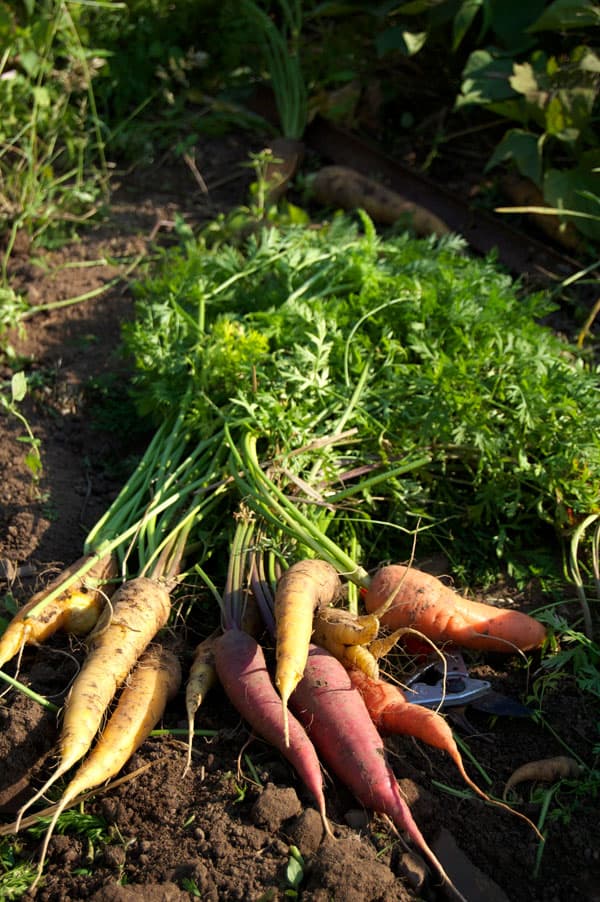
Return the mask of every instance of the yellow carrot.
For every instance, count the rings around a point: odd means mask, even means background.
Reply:
[[[275,683],[282,700],[284,719],[284,731],[285,745],[289,745],[287,706],[290,696],[303,675],[313,628],[313,615],[316,608],[333,602],[341,589],[341,584],[336,570],[325,561],[306,559],[293,564],[278,580],[275,593],[274,610],[276,630],[276,666]]]
[[[189,770],[191,763],[194,723],[196,712],[202,703],[207,693],[218,680],[215,665],[215,642],[220,633],[216,632],[197,645],[189,672],[185,695],[187,720],[188,720],[188,746],[184,776]]]
[[[64,570],[42,590],[36,593],[15,615],[0,638],[0,668],[18,654],[26,644],[42,643],[60,629],[79,635],[85,635],[93,628],[104,607],[107,598],[115,587],[111,582],[117,575],[117,563],[111,555],[104,556],[78,577],[63,591],[56,595],[36,613],[31,614],[43,601],[58,590],[62,584],[84,567],[90,555],[79,559]]]
[[[93,749],[66,788],[46,832],[41,850],[37,874],[30,890],[40,881],[49,842],[60,814],[81,794],[100,785],[116,775],[145,740],[163,715],[167,702],[175,696],[181,683],[181,671],[178,659],[171,651],[158,645],[152,645],[143,653],[122,692],[115,710]]]
[[[139,657],[167,621],[170,613],[170,596],[160,583],[144,577],[138,577],[123,584],[114,594],[110,605],[106,608],[91,635],[90,650],[65,702],[59,746],[60,752],[58,768],[41,789],[20,809],[17,820],[17,829],[25,811],[46,792],[49,787],[83,757],[89,749],[117,690],[125,681]]]
[[[370,645],[377,636],[379,628],[379,619],[373,614],[357,615],[347,610],[327,606],[318,609],[314,618],[314,630],[312,640],[314,644],[329,651],[346,667],[357,667],[373,678],[377,678],[379,674],[378,662],[370,650]]]

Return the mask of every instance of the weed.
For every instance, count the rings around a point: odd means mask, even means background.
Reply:
[[[35,484],[39,481],[42,469],[42,462],[40,448],[40,440],[35,436],[27,419],[18,406],[23,400],[27,393],[27,379],[24,373],[21,371],[13,374],[11,381],[0,386],[0,410],[16,418],[24,428],[24,434],[19,437],[19,441],[29,446],[24,461],[32,476]]]
[[[36,872],[35,866],[21,860],[21,843],[3,836],[0,840],[0,898],[8,902],[21,899],[35,878]]]

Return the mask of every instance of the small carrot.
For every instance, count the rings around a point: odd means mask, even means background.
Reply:
[[[562,779],[578,779],[585,769],[574,759],[568,756],[558,756],[527,762],[516,769],[505,784],[502,797],[506,800],[509,793],[517,784],[527,781],[552,783]]]
[[[66,568],[42,590],[34,594],[31,598],[15,615],[0,638],[0,668],[18,654],[25,645],[43,642],[60,629],[78,635],[85,635],[93,628],[104,607],[106,599],[114,591],[111,582],[117,575],[117,564],[114,558],[108,555],[101,558],[65,589],[48,602],[37,614],[30,613],[72,576],[84,568],[92,556],[86,555]]]
[[[42,846],[36,878],[30,888],[35,888],[41,877],[49,842],[61,813],[81,794],[100,785],[116,775],[124,766],[149,735],[162,716],[167,704],[176,694],[181,682],[181,671],[178,659],[170,650],[156,645],[148,648],[140,657],[122,692],[115,710],[94,747],[66,788],[48,826]]]
[[[194,654],[187,681],[185,694],[186,710],[188,725],[188,747],[184,775],[188,772],[191,765],[192,749],[195,714],[202,703],[208,692],[217,681],[214,649],[219,633],[215,632],[197,645]]]
[[[313,614],[320,605],[327,605],[334,601],[342,586],[336,570],[329,563],[320,560],[308,559],[294,563],[278,580],[275,593],[274,612],[276,631],[276,666],[275,683],[281,697],[284,720],[284,730],[286,745],[289,740],[287,722],[287,708],[289,697],[302,677],[307,657],[313,626]]]
[[[288,738],[286,742],[284,730],[284,718],[280,698],[275,690],[267,668],[262,648],[254,638],[242,630],[234,627],[225,631],[215,642],[215,664],[218,676],[228,697],[241,716],[250,724],[257,734],[275,747],[292,765],[316,801],[326,832],[332,835],[326,814],[320,763],[313,745],[302,726],[294,716],[288,716]]]
[[[373,614],[392,597],[392,604],[381,618],[381,622],[394,630],[403,627],[414,628],[435,642],[449,641],[468,648],[500,652],[527,651],[541,647],[547,632],[540,622],[522,612],[503,609],[466,599],[445,585],[438,578],[414,568],[393,564],[382,568],[374,574],[363,599],[367,610]]]
[[[396,827],[404,831],[440,874],[449,887],[462,899],[422,834],[401,794],[394,774],[387,761],[383,743],[360,694],[352,685],[348,673],[340,662],[326,650],[311,645],[304,675],[290,699],[292,709],[303,724],[323,760],[364,806],[389,817]]]
[[[489,797],[467,774],[462,758],[451,729],[444,717],[435,711],[407,701],[400,688],[381,679],[372,679],[359,669],[349,670],[351,683],[361,694],[374,724],[382,735],[393,735],[398,734],[409,735],[419,739],[431,746],[446,752],[454,763],[466,784],[480,797],[491,804],[504,809],[524,820],[540,836],[537,827],[524,815],[514,810],[504,803]]]
[[[170,609],[170,595],[160,583],[145,577],[138,577],[124,583],[113,595],[110,606],[105,609],[91,636],[90,650],[71,688],[63,709],[61,735],[59,741],[60,754],[58,767],[41,789],[20,809],[17,820],[18,826],[25,811],[46,792],[49,787],[83,757],[89,749],[117,690],[125,681],[140,655],[168,620]]]

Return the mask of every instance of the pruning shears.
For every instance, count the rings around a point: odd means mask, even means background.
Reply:
[[[453,650],[442,652],[429,662],[407,681],[405,693],[408,701],[428,707],[439,707],[443,708],[466,705],[490,691],[492,686],[488,681],[469,677],[465,662],[460,652]]]
[[[493,690],[490,681],[470,677],[467,666],[461,653],[456,649],[452,648],[443,650],[433,658],[429,658],[427,662],[412,676],[405,682],[405,693],[407,701],[427,707],[444,709],[470,706],[494,714],[522,717],[531,715],[530,710],[518,701]]]

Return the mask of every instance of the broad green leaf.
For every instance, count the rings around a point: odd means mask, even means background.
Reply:
[[[475,17],[483,5],[483,0],[463,0],[453,20],[453,34],[452,48],[455,52],[462,42]]]
[[[486,0],[485,4],[487,28],[491,28],[499,43],[514,55],[532,45],[532,40],[528,35],[528,27],[544,9],[545,0]]]
[[[591,110],[591,105],[589,101],[593,104],[593,96],[590,96],[591,92],[579,91],[568,92],[564,91],[557,94],[550,98],[546,108],[546,132],[567,143],[574,144],[580,136],[582,128],[586,127],[589,121]]]
[[[573,29],[583,29],[600,25],[600,5],[587,0],[554,0],[541,14],[537,20],[529,26],[528,31],[533,32],[553,30],[561,31]]]
[[[391,5],[390,9],[405,15],[421,15],[441,6],[448,5],[446,0],[409,0],[409,2]]]
[[[24,462],[26,466],[32,475],[35,477],[39,476],[42,470],[42,464],[39,455],[34,451],[30,451],[26,454]]]
[[[20,371],[12,375],[11,384],[11,393],[13,401],[18,403],[23,400],[27,392],[27,380],[24,372]]]
[[[543,185],[544,200],[555,208],[578,212],[586,214],[593,218],[588,218],[566,215],[565,219],[572,221],[581,233],[596,241],[600,240],[600,205],[599,176],[590,168],[580,166],[575,168],[562,170],[551,169],[546,172]]]
[[[582,71],[596,74],[600,74],[600,58],[590,47],[581,46],[581,48],[576,48],[573,55],[577,60]]]
[[[461,92],[456,101],[457,108],[473,104],[485,105],[515,97],[515,93],[510,84],[509,79],[513,71],[513,58],[495,55],[485,48],[471,53],[463,70]]]
[[[36,102],[40,108],[45,109],[50,108],[51,100],[50,93],[45,86],[41,85],[42,86],[33,86],[33,93]]]
[[[495,149],[485,168],[486,171],[507,160],[513,160],[521,174],[541,187],[542,175],[542,151],[543,137],[522,129],[510,129],[504,136]]]
[[[27,74],[33,79],[38,75],[41,61],[39,55],[33,50],[24,50],[19,57],[19,62]]]

